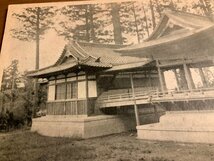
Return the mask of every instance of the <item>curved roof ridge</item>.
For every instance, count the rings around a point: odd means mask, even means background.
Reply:
[[[66,45],[65,45],[61,54],[57,60],[53,65],[54,66],[58,65],[61,61],[65,55],[66,53],[66,47],[67,49]]]
[[[78,46],[75,46],[76,44],[75,40],[74,43],[73,41],[70,47],[72,47],[77,53],[83,57],[87,58],[89,55],[87,52],[81,52],[78,48]]]
[[[197,29],[205,27],[210,24],[214,24],[208,17],[187,12],[175,10],[165,10],[158,24],[152,33],[145,41],[149,41],[157,38],[159,34],[163,27],[164,26],[167,24],[170,19],[178,23],[177,25],[179,25],[179,24],[184,27],[190,28]],[[193,20],[191,21],[190,22],[190,17]],[[201,22],[202,21],[204,22]]]
[[[80,51],[81,52],[88,55],[88,56],[93,58],[96,59],[97,59],[97,58],[87,52],[81,47],[77,41],[74,42],[77,47]]]

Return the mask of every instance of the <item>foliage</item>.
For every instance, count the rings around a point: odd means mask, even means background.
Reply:
[[[144,1],[113,3],[86,4],[78,5],[70,5],[55,9],[52,7],[43,7],[27,8],[20,13],[14,13],[13,15],[23,23],[22,27],[13,29],[12,35],[16,38],[27,41],[36,39],[36,30],[39,30],[35,27],[38,17],[36,16],[39,8],[41,11],[39,23],[40,23],[39,34],[40,38],[49,28],[54,27],[58,34],[68,40],[75,40],[99,43],[114,43],[118,44],[129,43],[133,38],[139,42],[137,43],[143,42],[151,33],[158,24],[165,8],[193,13],[213,17],[213,4],[208,0],[192,0],[187,2],[184,0],[147,0],[149,1]],[[54,26],[53,22],[53,18],[56,14],[58,17]]]
[[[26,8],[19,13],[13,13],[13,16],[21,22],[21,23],[11,30],[12,36],[14,38],[24,41],[35,41],[36,43],[36,49],[35,54],[36,52],[36,58],[35,69],[39,69],[39,65],[40,47],[40,40],[47,30],[51,28],[54,23],[53,22],[52,18],[55,16],[54,7],[35,7],[33,8]]]
[[[17,39],[25,41],[34,41],[38,38],[37,37],[38,34],[41,39],[43,34],[44,35],[47,30],[50,29],[53,24],[54,24],[52,19],[51,18],[55,15],[54,8],[52,7],[35,7],[33,8],[27,8],[23,9],[20,13],[13,13],[13,16],[21,22],[21,25],[11,30],[12,32],[12,36]]]
[[[24,74],[23,75],[19,74],[17,66],[18,65],[18,61],[13,61],[9,67],[4,71],[4,74],[6,78],[3,79],[2,87],[2,91],[0,94],[0,125],[1,127],[6,129],[20,126],[21,125],[31,125],[31,118],[38,110],[39,112],[39,106],[45,102],[46,102],[46,89],[39,88],[38,93],[38,102],[36,102],[37,106],[36,107],[38,108],[33,108],[34,103],[33,99],[34,89],[34,84],[33,80],[28,78],[27,75],[28,72],[24,72]],[[25,85],[21,87],[17,84],[21,83]],[[11,82],[14,82],[12,87]],[[19,81],[14,81],[14,80],[18,80]]]
[[[18,71],[18,60],[13,60],[10,66],[8,67],[4,70],[3,69],[3,74],[2,81],[1,90],[3,91],[7,89],[12,89],[17,88],[20,82],[20,73]]]

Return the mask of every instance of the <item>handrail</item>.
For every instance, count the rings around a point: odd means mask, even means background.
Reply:
[[[210,91],[214,91],[214,88],[199,88],[201,89],[183,90],[178,91],[172,90],[167,90],[163,92],[162,92],[157,89],[158,90],[154,90],[140,91],[138,89],[136,93],[135,91],[135,98],[138,99],[148,99],[151,103],[152,99],[156,99],[161,97],[161,98],[165,96],[166,97],[170,97],[168,96],[174,97],[179,95],[177,94],[189,94],[200,93],[204,94],[204,92]],[[108,95],[108,92],[105,93],[99,97],[98,96],[97,102],[103,102],[108,101],[108,102],[112,100],[113,101],[120,100],[124,100],[131,99],[133,98],[133,94],[128,91],[129,92],[123,93],[112,94]],[[141,89],[143,89],[142,87]]]

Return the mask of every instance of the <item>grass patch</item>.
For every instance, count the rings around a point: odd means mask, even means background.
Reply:
[[[139,140],[134,136],[130,135],[130,133],[117,134],[104,137],[90,139],[84,140],[76,140],[69,138],[58,138],[41,136],[41,135],[27,131],[21,131],[21,132],[6,134],[0,134],[0,161],[71,161],[78,161],[82,160],[95,161],[162,161],[176,161],[180,160],[184,161],[188,161],[192,160],[197,161],[210,161],[214,159],[214,146],[207,144],[182,144],[171,142],[156,142]]]

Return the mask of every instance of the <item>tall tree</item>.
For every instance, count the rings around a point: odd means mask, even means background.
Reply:
[[[34,7],[32,8],[27,8],[23,9],[20,13],[13,13],[13,16],[18,19],[21,23],[21,25],[11,30],[12,32],[12,36],[17,39],[24,41],[35,41],[36,43],[36,56],[35,69],[37,70],[39,69],[40,45],[40,39],[42,39],[46,31],[51,28],[54,23],[53,22],[52,18],[53,18],[55,14],[54,7]],[[35,79],[34,84],[34,92],[35,90],[34,99],[34,107],[35,109],[38,101],[38,88],[37,79]]]
[[[39,69],[39,65],[40,45],[40,40],[47,30],[50,29],[53,24],[53,20],[50,19],[55,15],[54,8],[52,7],[35,7],[33,8],[27,8],[23,9],[20,13],[13,13],[13,16],[18,19],[21,23],[21,25],[12,29],[12,36],[17,39],[24,41],[35,41],[36,43],[36,59],[35,68],[36,70]]]
[[[12,90],[16,88],[17,88],[18,84],[20,80],[20,75],[18,71],[18,60],[13,60],[11,64],[5,69],[4,68],[3,74],[1,88],[2,91],[9,89]]]
[[[152,19],[153,29],[154,30],[156,26],[156,21],[155,17],[154,8],[152,0],[150,0],[150,7],[151,15]]]
[[[115,44],[123,44],[123,40],[121,27],[120,18],[120,4],[116,3],[112,3],[111,6],[111,10],[112,20],[113,26],[114,38]]]
[[[147,15],[144,7],[144,5],[142,2],[142,8],[144,16],[144,20],[146,25],[145,24],[145,28],[148,38],[150,34],[149,30],[149,27]]]
[[[96,4],[83,4],[85,5],[69,6],[63,7],[61,10],[62,15],[66,18],[65,20],[61,20],[60,24],[61,28],[56,29],[59,35],[65,37],[65,39],[70,40],[72,39],[77,40],[91,42],[99,42],[99,29],[103,27],[104,21],[100,21],[98,15],[101,11],[101,9],[100,5]]]
[[[201,7],[201,8],[204,12],[205,16],[209,17],[212,21],[214,20],[213,17],[213,9],[210,1],[208,0],[199,0],[199,7]]]

